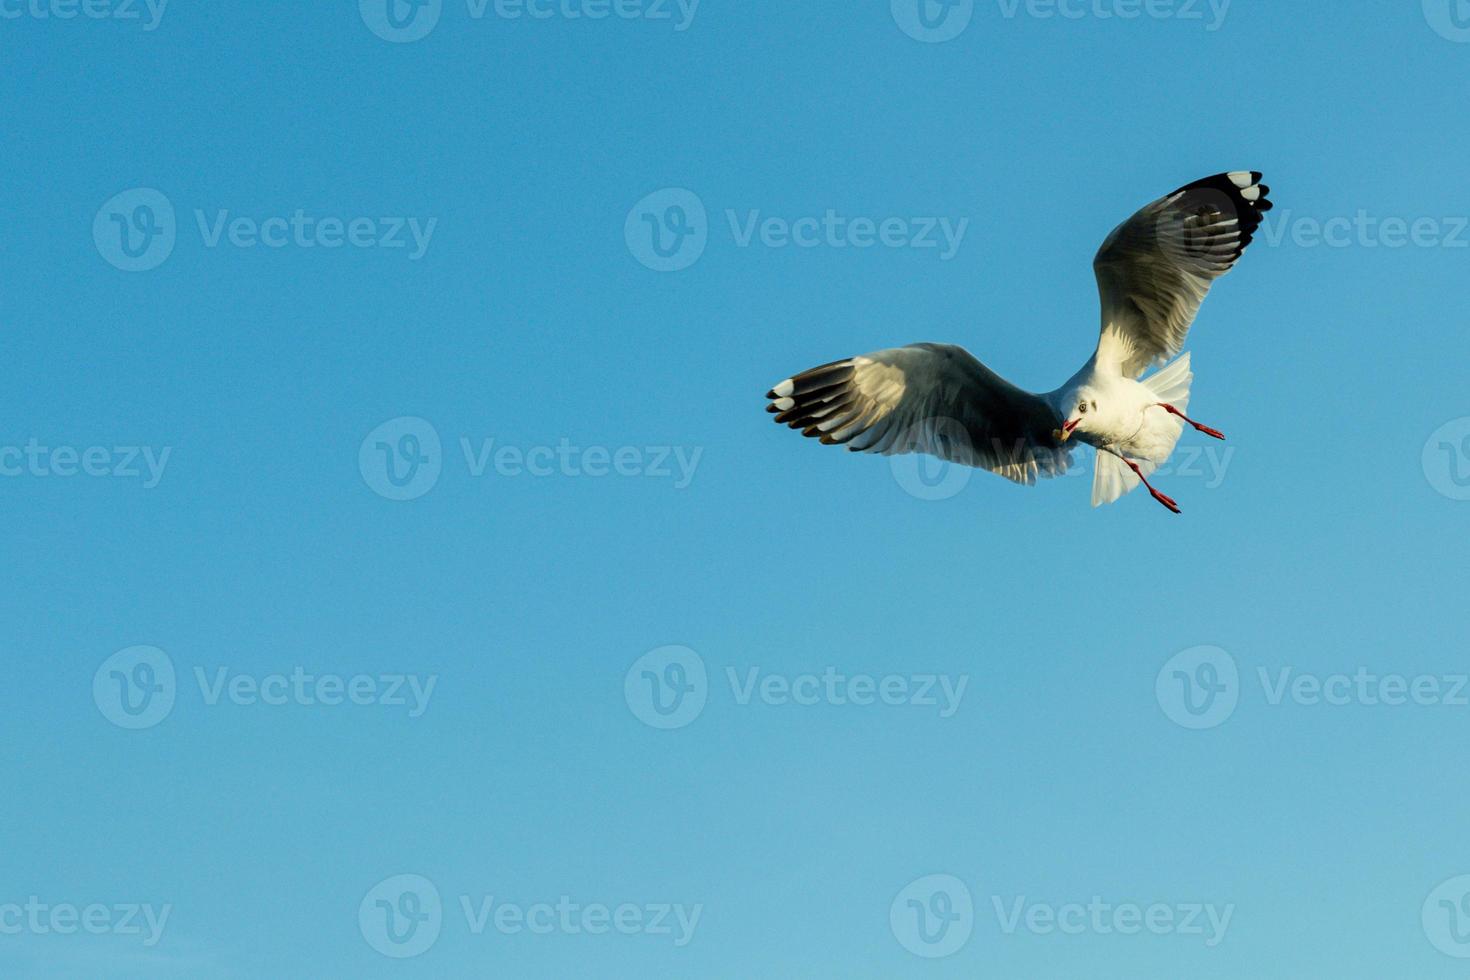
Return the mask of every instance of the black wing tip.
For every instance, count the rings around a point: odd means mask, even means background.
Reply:
[[[1199,190],[1217,191],[1229,197],[1238,206],[1251,210],[1268,211],[1275,205],[1269,198],[1270,186],[1263,183],[1264,174],[1259,171],[1228,171],[1203,178],[1178,189],[1176,194]]]
[[[1263,219],[1263,214],[1276,206],[1269,197],[1270,187],[1262,182],[1264,175],[1260,170],[1222,172],[1193,182],[1180,188],[1170,196],[1182,195],[1195,197],[1189,201],[1190,206],[1205,211],[1231,215],[1239,221],[1239,245],[1231,259],[1232,264],[1251,243]]]
[[[857,396],[851,385],[856,371],[854,358],[846,358],[808,369],[779,382],[766,392],[766,411],[774,416],[773,421],[799,431],[805,437],[818,439],[823,445],[843,445],[851,442],[865,430],[845,431],[853,419],[848,417]],[[844,424],[834,424],[840,417]]]
[[[832,403],[835,398],[846,397],[847,385],[855,372],[851,357],[818,366],[799,373],[778,383],[766,392],[766,411],[775,415],[774,421],[795,429],[811,424],[815,412],[825,414],[822,410],[836,407]],[[815,433],[809,430],[802,434],[810,436]]]
[[[1272,210],[1275,205],[1274,201],[1270,200],[1269,196],[1271,187],[1263,182],[1264,174],[1258,171],[1249,171],[1251,179],[1251,185],[1259,190],[1259,197],[1252,203],[1256,210],[1263,212]]]

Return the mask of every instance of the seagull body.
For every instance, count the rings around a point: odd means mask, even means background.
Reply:
[[[1150,485],[1147,476],[1170,457],[1186,424],[1217,439],[1224,435],[1187,417],[1191,378],[1189,354],[1179,355],[1193,320],[1213,281],[1233,267],[1271,206],[1260,172],[1238,171],[1198,180],[1146,206],[1108,235],[1093,262],[1102,306],[1102,330],[1094,355],[1064,385],[1048,393],[1030,393],[1011,384],[961,347],[930,342],[883,350],[821,365],[777,383],[766,395],[777,420],[827,444],[846,444],[851,451],[885,454],[925,453],[959,464],[984,468],[1022,485],[1061,474],[1070,466],[1072,439],[1096,448],[1092,504],[1111,503],[1142,483],[1163,506],[1178,514],[1177,503]],[[1159,371],[1140,379],[1145,370],[1162,365]]]

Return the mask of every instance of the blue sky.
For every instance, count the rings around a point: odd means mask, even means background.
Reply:
[[[444,4],[388,16],[381,4],[113,3],[3,0],[4,132],[0,499],[12,543],[3,646],[13,671],[0,714],[0,972],[12,977],[1454,977],[1470,952],[1470,803],[1458,759],[1467,740],[1464,534],[1470,523],[1465,104],[1470,67],[1470,11],[1438,0],[1392,5],[977,0],[973,5],[669,3]],[[1192,333],[1193,414],[1231,437],[1210,447],[1191,434],[1158,482],[1185,510],[1175,518],[1139,492],[1099,511],[1088,507],[1090,464],[1037,489],[826,450],[770,423],[760,395],[793,370],[919,339],[961,343],[1021,386],[1052,389],[1090,354],[1098,325],[1090,257],[1109,230],[1139,206],[1189,180],[1235,167],[1264,170],[1278,206],[1239,267],[1213,290]]]

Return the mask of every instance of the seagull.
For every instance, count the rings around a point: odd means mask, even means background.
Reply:
[[[1107,236],[1093,262],[1101,303],[1101,334],[1095,353],[1064,385],[1048,393],[1032,393],[1009,383],[960,346],[927,342],[872,352],[817,366],[777,383],[766,395],[775,420],[827,444],[846,445],[850,451],[890,455],[920,453],[987,470],[1023,486],[1064,473],[1071,464],[1072,439],[1096,448],[1092,506],[1112,503],[1141,484],[1170,512],[1181,513],[1177,501],[1156,489],[1147,478],[1171,455],[1186,423],[1207,436],[1224,440],[1223,434],[1186,416],[1192,377],[1189,354],[1179,354],[1200,306],[1214,281],[1234,267],[1272,205],[1260,171],[1235,171],[1194,181],[1142,208]],[[1140,381],[1140,376],[1154,366],[1161,369]]]

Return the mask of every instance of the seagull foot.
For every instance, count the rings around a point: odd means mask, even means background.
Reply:
[[[1148,488],[1154,499],[1160,503],[1172,512],[1176,514],[1180,514],[1181,510],[1175,501],[1171,498],[1151,487]]]
[[[1175,514],[1180,514],[1181,510],[1175,500],[1154,488],[1136,463],[1117,451],[1110,449],[1106,451],[1111,452],[1129,466],[1137,477],[1148,490],[1154,499]]]
[[[1158,403],[1160,407],[1177,416],[1192,426],[1198,431],[1214,438],[1222,440],[1226,438],[1223,433],[1213,428],[1204,425],[1191,419],[1173,405],[1165,403]]]

